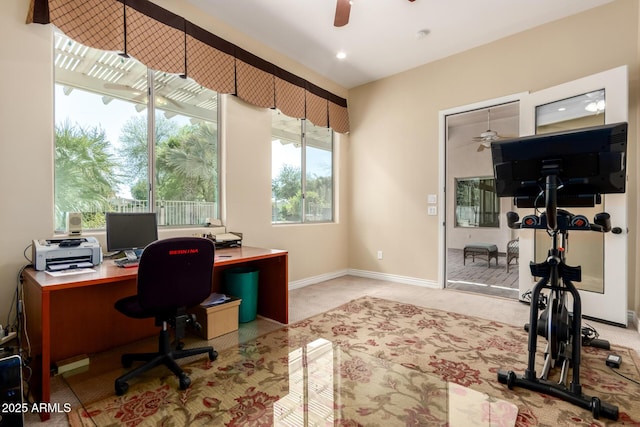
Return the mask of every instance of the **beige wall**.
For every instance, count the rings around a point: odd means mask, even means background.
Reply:
[[[438,217],[427,216],[427,194],[439,194],[438,111],[524,91],[533,91],[628,63],[630,80],[630,171],[629,196],[630,260],[636,259],[636,226],[639,208],[636,185],[638,104],[640,50],[638,34],[640,15],[636,1],[618,0],[609,5],[456,55],[349,91],[194,10],[178,0],[156,2],[236,44],[343,97],[348,94],[352,133],[336,145],[339,207],[338,223],[308,226],[270,226],[270,153],[268,112],[245,105],[234,97],[225,97],[226,106],[224,115],[225,217],[230,229],[245,232],[247,244],[288,249],[290,253],[290,281],[301,282],[311,278],[328,276],[351,268],[436,283],[438,275]],[[28,262],[22,256],[32,239],[50,236],[53,229],[53,70],[49,27],[24,24],[28,2],[23,0],[5,0],[0,18],[0,94],[0,114],[2,137],[0,144],[0,181],[2,238],[0,242],[0,323],[4,323],[20,267]],[[632,262],[630,266],[630,300],[637,311],[640,300],[635,284],[640,267]],[[376,261],[376,251],[383,250],[385,259]],[[162,233],[166,237],[182,231]]]
[[[349,233],[351,243],[349,268],[409,276],[433,282],[438,281],[439,217],[427,216],[427,194],[439,194],[439,111],[527,91],[532,92],[626,64],[629,68],[630,83],[629,196],[630,260],[636,259],[638,205],[637,192],[637,178],[638,152],[637,148],[639,68],[638,49],[638,2],[618,0],[610,4],[503,39],[490,44],[353,89],[349,91],[349,108],[352,131],[350,137],[350,169],[352,173],[351,222]],[[636,262],[629,262],[629,300],[634,310],[638,309]],[[375,252],[382,249],[386,257],[381,261],[376,260]]]
[[[631,252],[629,257],[630,263],[635,269],[634,281],[630,281],[629,287],[633,289],[635,293],[629,292],[629,300],[630,308],[634,310],[636,314],[640,313],[640,262],[637,262],[637,258],[640,253],[640,239],[638,235],[638,223],[640,220],[640,197],[638,197],[638,184],[637,181],[634,187],[635,200],[630,200],[630,211],[634,213],[630,217],[630,222],[628,226],[634,238],[635,250]],[[629,115],[630,119],[634,125],[632,129],[636,137],[636,163],[635,180],[640,179],[637,169],[640,164],[640,151],[637,147],[640,122],[640,72],[636,67],[632,74],[631,91],[629,100],[631,109]],[[636,22],[636,43],[635,62],[640,64],[640,7],[638,7],[635,14]]]
[[[224,100],[222,127],[225,133],[223,150],[227,164],[225,168],[226,208],[223,214],[228,229],[243,232],[252,246],[287,249],[289,253],[289,280],[294,281],[343,271],[347,268],[348,248],[346,241],[348,223],[345,214],[337,213],[337,224],[292,225],[271,226],[271,111],[250,106],[233,96],[226,96]],[[336,136],[336,151],[335,177],[340,184],[338,188],[339,205],[344,213],[348,202],[346,186],[348,179],[343,172],[346,166],[348,142],[346,137]]]
[[[0,79],[0,135],[0,182],[2,206],[0,213],[2,228],[0,244],[0,323],[4,325],[15,290],[19,269],[29,261],[22,256],[33,239],[52,237],[53,231],[53,74],[51,32],[50,26],[24,25],[29,1],[19,0],[5,0],[0,17],[0,68],[2,75]],[[338,223],[307,226],[271,226],[271,169],[270,111],[250,106],[231,96],[223,96],[227,109],[222,117],[224,137],[223,144],[225,171],[223,191],[227,194],[224,217],[230,229],[244,232],[245,244],[289,250],[289,281],[298,282],[340,274],[346,270],[348,259],[347,236],[348,176],[345,172],[349,137],[336,138],[336,175],[338,179],[337,191],[342,214],[337,215]],[[161,5],[205,28],[250,51],[340,96],[347,96],[345,89],[211,19],[206,19],[179,1],[161,1]],[[160,230],[160,237],[186,235],[203,229]],[[104,244],[104,233],[95,235]],[[31,258],[30,247],[25,255]]]

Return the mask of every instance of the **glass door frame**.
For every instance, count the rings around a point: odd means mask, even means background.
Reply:
[[[602,196],[606,201],[606,211],[611,215],[612,227],[619,227],[624,231],[620,234],[606,233],[604,237],[604,293],[599,293],[580,291],[583,316],[613,324],[626,327],[628,323],[627,311],[628,289],[628,267],[627,194],[609,194]],[[520,105],[520,135],[525,136],[535,134],[536,124],[535,107],[601,89],[605,89],[606,108],[605,113],[605,124],[628,122],[628,71],[626,65],[535,92],[522,97]],[[533,281],[528,266],[528,260],[534,259],[534,235],[532,230],[520,230],[520,266],[519,273],[520,295],[533,287]]]

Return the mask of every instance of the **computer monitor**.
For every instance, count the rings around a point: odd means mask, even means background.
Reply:
[[[567,207],[592,206],[600,201],[600,194],[625,193],[626,176],[627,122],[589,127],[576,130],[529,136],[505,140],[494,141],[491,146],[497,195],[501,197],[513,196],[516,206],[524,208],[546,206],[543,194],[546,176],[552,173],[557,176],[559,187],[557,193],[557,205]]]
[[[105,217],[106,219],[106,229],[107,251],[111,252],[124,251],[128,257],[133,257],[133,252],[138,258],[143,248],[152,242],[158,240],[157,217],[156,213],[131,213],[107,212]]]

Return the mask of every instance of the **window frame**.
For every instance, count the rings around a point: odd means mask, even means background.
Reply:
[[[300,121],[299,133],[300,153],[300,190],[301,194],[300,207],[300,219],[298,221],[284,220],[274,221],[274,211],[272,206],[271,224],[276,226],[283,225],[298,225],[335,223],[336,203],[336,182],[335,171],[336,157],[335,146],[336,144],[335,131],[330,128],[317,127],[323,129],[327,129],[329,133],[329,139],[328,143],[330,147],[331,165],[330,171],[331,175],[331,182],[330,219],[310,220],[307,213],[308,203],[307,191],[308,185],[307,172],[308,168],[307,159],[307,151],[309,147],[307,126],[309,123],[314,126],[308,119],[302,118],[297,119],[284,115],[290,119]],[[273,144],[276,137],[273,124],[273,118],[278,114],[285,115],[274,108],[272,114],[271,140]],[[272,162],[272,176],[274,171]],[[272,204],[274,199],[272,191]],[[273,146],[271,150],[273,157]],[[273,178],[272,179],[272,189],[273,187]],[[277,139],[282,139],[278,136]]]
[[[63,88],[76,89],[81,90],[93,96],[102,96],[104,105],[109,103],[104,101],[105,97],[117,98],[127,102],[139,102],[146,107],[146,130],[147,170],[146,176],[148,187],[145,211],[160,214],[161,209],[157,204],[162,201],[158,194],[159,189],[155,177],[158,169],[157,164],[158,159],[156,149],[156,115],[166,113],[170,110],[162,108],[160,101],[156,102],[155,88],[161,79],[157,73],[164,73],[137,62],[136,67],[146,69],[146,91],[143,101],[137,101],[133,98],[122,96],[118,96],[115,90],[97,90],[88,86],[83,79],[92,79],[96,82],[102,83],[106,87],[106,82],[101,79],[78,73],[79,79],[73,82],[74,73],[61,77],[57,74],[63,69],[54,63],[54,84]],[[200,85],[199,90],[211,98],[209,102],[209,108],[192,105],[202,111],[191,110],[191,106],[184,102],[187,111],[178,114],[188,120],[200,120],[211,124],[215,132],[215,163],[210,176],[213,186],[213,200],[208,203],[213,203],[214,218],[206,217],[211,219],[220,220],[222,211],[221,190],[222,165],[221,158],[221,94],[217,92],[202,86],[190,79],[187,85]],[[103,55],[109,54],[117,56],[117,53],[92,48],[82,45],[64,34],[54,30],[52,51],[56,59],[60,52],[67,53],[66,47],[58,48],[58,44],[74,45],[71,49],[76,49],[84,51],[92,50]],[[58,198],[54,187],[54,233],[66,233],[65,226],[58,217],[62,213],[58,211]],[[184,228],[202,227],[207,222],[202,217],[202,223],[177,223],[159,224],[159,227]],[[57,110],[57,97],[54,95],[54,127],[59,126],[56,120]],[[117,141],[107,141],[111,151],[117,145]],[[89,230],[104,230],[104,225],[100,227],[88,227]],[[206,114],[206,110],[214,110],[213,115]],[[55,172],[57,157],[53,158]],[[54,153],[58,142],[54,139]],[[215,96],[215,107],[211,102]],[[77,51],[68,50],[71,55]],[[70,115],[69,119],[73,122],[74,117]],[[186,218],[180,215],[173,218]],[[67,70],[62,73],[73,73]],[[57,140],[57,134],[54,130],[54,135]],[[178,79],[183,77],[175,75]],[[81,122],[80,126],[86,125]]]
[[[495,188],[495,178],[492,176],[477,176],[475,177],[458,177],[454,179],[455,198],[454,215],[454,226],[457,228],[474,228],[479,229],[496,228],[500,228],[500,220],[499,222],[501,208],[500,199],[497,195]],[[466,182],[477,182],[477,186],[474,190],[480,194],[469,196],[471,200],[478,198],[478,204],[461,205],[459,192],[461,183]],[[490,191],[479,188],[483,181],[492,181],[493,194],[492,198],[489,202],[496,209],[488,210],[481,210],[486,204],[483,200]],[[477,209],[474,215],[477,217],[477,222],[472,223],[468,221],[468,216],[461,217],[459,212],[461,208],[468,208]],[[483,218],[487,215],[493,215],[494,221],[485,221]]]

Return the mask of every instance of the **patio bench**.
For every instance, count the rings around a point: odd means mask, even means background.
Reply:
[[[464,246],[463,255],[463,265],[466,265],[466,260],[467,256],[471,256],[474,263],[476,256],[482,259],[486,259],[488,263],[488,268],[490,268],[490,263],[492,258],[494,258],[496,262],[496,267],[498,264],[498,250],[497,245],[488,243],[472,243]]]

